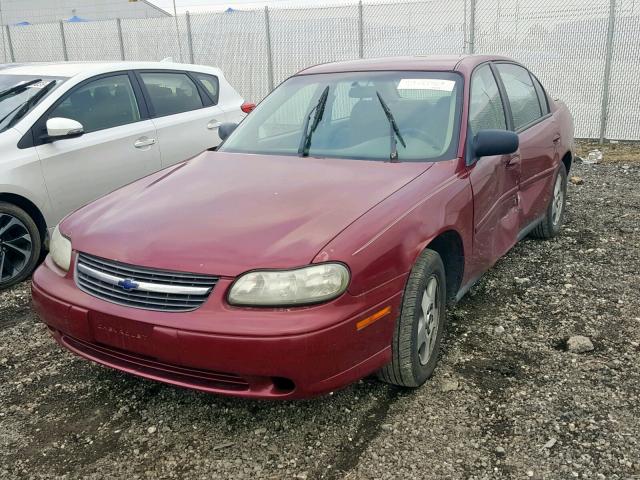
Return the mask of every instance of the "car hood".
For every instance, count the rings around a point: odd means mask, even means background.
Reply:
[[[71,238],[74,250],[130,264],[170,270],[231,276],[256,268],[286,268],[308,264],[322,247],[364,213],[428,169],[432,163],[398,163],[208,152],[193,159],[139,180],[75,212],[62,223],[61,231]]]

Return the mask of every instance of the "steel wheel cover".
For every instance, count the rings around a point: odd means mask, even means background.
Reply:
[[[558,224],[561,218],[564,205],[564,192],[562,188],[562,177],[558,175],[554,188],[554,193],[552,203],[552,221],[554,226]]]
[[[434,352],[439,329],[440,307],[438,303],[439,293],[439,283],[436,276],[431,276],[428,280],[421,299],[420,308],[420,315],[418,320],[417,339],[416,344],[418,356],[422,365],[426,365],[431,358]]]

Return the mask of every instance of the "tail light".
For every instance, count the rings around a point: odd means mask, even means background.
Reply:
[[[256,104],[255,103],[245,102],[241,105],[241,110],[245,113],[247,114],[251,112],[256,108]]]

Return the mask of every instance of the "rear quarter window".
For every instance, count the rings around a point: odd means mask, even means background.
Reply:
[[[213,101],[214,105],[218,103],[219,95],[219,80],[217,76],[213,75],[194,72],[193,74],[207,91]]]
[[[537,94],[540,102],[542,113],[544,115],[550,114],[550,111],[547,94],[542,86],[535,76],[531,75],[534,85]]]

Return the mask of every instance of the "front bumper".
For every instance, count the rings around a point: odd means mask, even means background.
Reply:
[[[241,397],[295,399],[312,397],[341,388],[377,370],[390,360],[390,346],[396,319],[398,315],[404,278],[400,278],[362,296],[356,297],[346,294],[332,302],[314,307],[276,310],[232,308],[223,301],[230,281],[220,281],[205,304],[197,311],[181,313],[152,312],[113,304],[88,295],[77,288],[71,274],[64,275],[47,259],[33,276],[32,289],[35,309],[50,329],[57,342],[80,356],[119,370],[143,377],[197,390]],[[392,306],[390,314],[360,331],[356,327],[357,322],[387,306]]]

